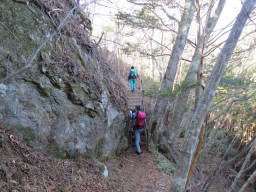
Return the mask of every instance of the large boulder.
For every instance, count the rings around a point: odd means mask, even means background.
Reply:
[[[54,31],[54,27],[50,19],[38,7],[31,3],[28,5],[11,0],[2,0],[0,4],[0,16],[1,20],[0,31],[0,116],[0,125],[12,131],[33,148],[42,151],[47,152],[59,157],[73,156],[76,151],[85,156],[106,156],[114,154],[121,151],[127,147],[127,139],[125,135],[126,120],[125,113],[112,99],[102,72],[100,68],[100,61],[87,52],[77,43],[77,39],[65,34],[58,35],[44,46],[34,60],[31,67],[17,74],[9,80],[3,81],[6,77],[12,76],[15,72],[24,67],[29,59],[40,45],[42,41]]]

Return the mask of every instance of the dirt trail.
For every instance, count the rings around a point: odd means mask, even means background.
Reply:
[[[50,157],[45,154],[35,151],[25,145],[21,142],[13,135],[0,128],[0,192],[36,192],[40,191],[45,192],[168,192],[172,179],[173,178],[158,169],[158,163],[159,159],[151,152],[145,150],[144,146],[141,147],[143,152],[140,156],[135,153],[135,147],[131,147],[119,157],[105,162],[108,170],[108,178],[104,179],[102,175],[102,166],[103,164],[94,159],[58,159]],[[211,173],[210,167],[215,168],[217,161],[213,158],[205,160],[195,172],[193,178],[199,183]],[[225,172],[221,178],[217,181],[217,185],[213,185],[209,192],[213,192],[226,191],[232,182]],[[250,186],[244,191],[249,192],[256,191]],[[191,181],[192,192],[197,191],[193,189],[193,184],[197,184]],[[241,180],[239,183],[240,188],[244,181]]]
[[[127,94],[128,100],[128,109],[135,109],[135,106],[138,105],[142,105],[142,97],[143,99],[142,92],[140,90],[136,90],[133,92],[129,91]]]
[[[116,192],[167,192],[169,189],[171,181],[171,177],[158,169],[157,164],[156,158],[152,152],[146,150],[144,145],[142,148],[143,152],[140,156],[135,153],[135,147],[130,147],[128,151],[127,151],[119,157],[115,159],[105,162],[109,172],[109,179],[113,181],[118,184],[118,188]],[[127,89],[128,107],[130,109],[135,109],[135,105],[142,105],[142,85],[139,80],[136,84],[137,89],[133,92]],[[127,87],[129,86],[127,83]],[[143,134],[142,139],[143,141]]]
[[[109,170],[109,178],[119,184],[121,188],[117,191],[120,192],[167,192],[170,186],[171,180],[171,176],[168,175],[161,171],[157,168],[157,164],[155,156],[150,152],[149,152],[144,149],[142,155],[137,155],[135,152],[135,148],[131,148],[120,157],[107,162],[106,164]]]

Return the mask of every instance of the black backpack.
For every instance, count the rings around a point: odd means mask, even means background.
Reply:
[[[133,74],[131,70],[129,73],[128,80],[132,79],[136,79],[136,74],[134,72]]]

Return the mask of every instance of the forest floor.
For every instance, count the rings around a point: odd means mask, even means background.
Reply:
[[[104,178],[102,174],[105,165],[94,159],[58,159],[50,157],[43,153],[37,152],[22,143],[13,135],[0,128],[0,192],[168,192],[170,186],[172,181],[172,174],[174,170],[166,165],[170,165],[162,155],[156,152],[151,149],[147,151],[143,148],[143,153],[138,156],[135,152],[135,148],[131,147],[119,157],[116,157],[105,162],[108,172],[108,177]],[[228,179],[224,175],[213,188],[208,192],[215,192],[226,191],[226,187],[230,186]],[[202,173],[209,169],[210,164],[215,164],[212,158],[203,165]],[[245,191],[250,192],[254,191],[252,186]]]
[[[101,163],[94,159],[80,159],[79,161],[70,159],[57,159],[50,157],[43,153],[37,152],[22,143],[13,135],[7,132],[4,129],[0,129],[0,192],[86,192],[127,192],[131,191],[136,192],[167,192],[171,182],[171,177],[158,169],[157,166],[156,156],[151,152],[144,150],[142,154],[138,156],[135,152],[135,149],[131,148],[119,157],[105,162],[108,170],[108,177],[105,179],[102,175],[103,167]]]

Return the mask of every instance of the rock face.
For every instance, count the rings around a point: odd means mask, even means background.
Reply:
[[[11,0],[1,0],[0,7],[0,92],[0,125],[14,132],[24,141],[30,146],[37,150],[47,152],[59,157],[64,157],[73,156],[77,151],[84,156],[95,157],[100,157],[114,154],[121,151],[127,147],[127,139],[125,136],[126,118],[124,113],[117,104],[114,104],[101,71],[99,61],[85,51],[76,39],[66,34],[62,34],[48,42],[46,46],[42,48],[33,63],[32,66],[20,73],[10,80],[4,82],[4,79],[23,67],[39,46],[44,39],[54,31],[53,25],[48,17],[32,3],[28,5]]]

